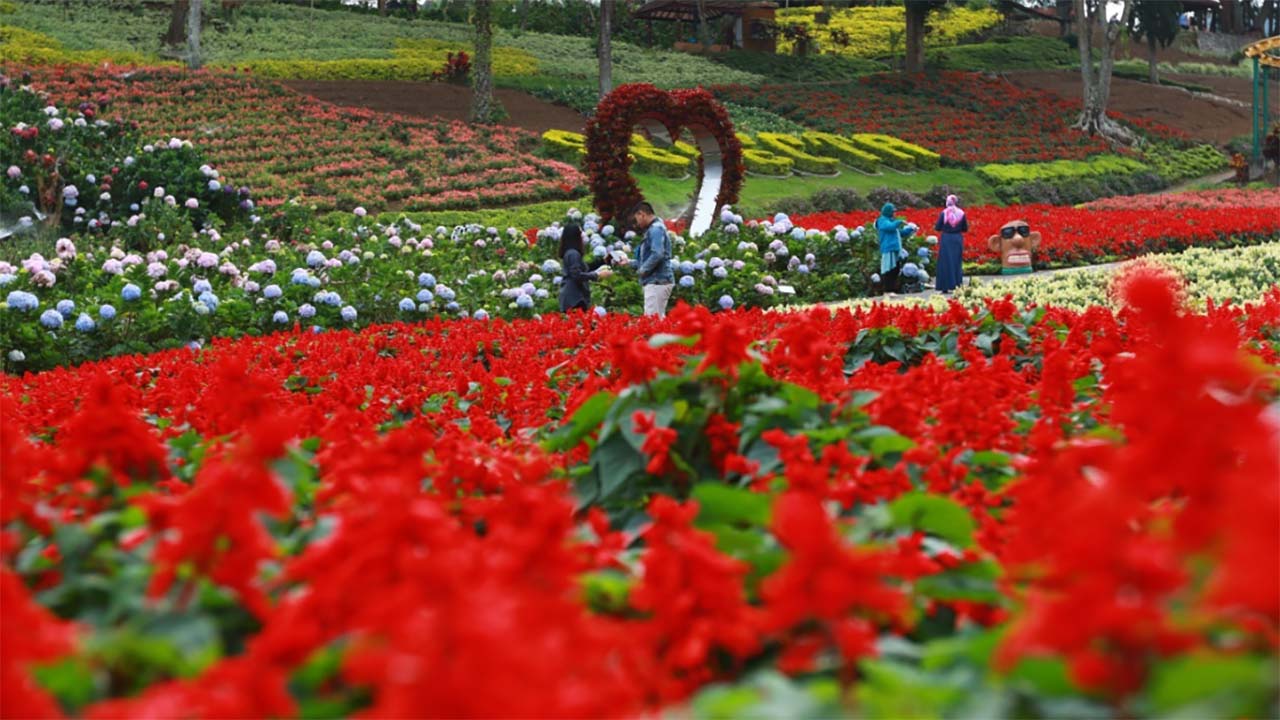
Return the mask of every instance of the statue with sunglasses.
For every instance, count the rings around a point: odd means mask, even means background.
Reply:
[[[1032,253],[1041,244],[1041,232],[1032,232],[1026,220],[1014,220],[1004,225],[999,233],[988,238],[988,248],[1000,255],[1003,275],[1023,274],[1033,272],[1032,261]]]

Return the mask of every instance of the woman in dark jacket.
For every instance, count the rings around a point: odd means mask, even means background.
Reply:
[[[964,212],[958,205],[958,199],[954,194],[946,197],[946,207],[940,215],[935,225],[935,230],[941,234],[935,288],[942,293],[949,293],[962,284],[963,278],[962,268],[963,236],[969,229],[967,219]]]
[[[594,271],[589,271],[583,258],[584,248],[581,229],[577,224],[571,223],[565,226],[560,235],[559,254],[563,268],[563,279],[559,294],[560,311],[567,312],[572,309],[587,310],[591,305],[589,282],[607,277],[612,273],[607,266]]]

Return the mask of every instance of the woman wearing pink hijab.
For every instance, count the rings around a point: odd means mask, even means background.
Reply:
[[[954,195],[947,195],[946,206],[940,215],[935,225],[935,231],[940,232],[940,242],[938,264],[936,272],[936,288],[939,292],[948,293],[962,284],[963,276],[962,268],[963,236],[969,229],[965,213],[958,205],[958,198]]]

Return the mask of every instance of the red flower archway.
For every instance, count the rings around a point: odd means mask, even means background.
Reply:
[[[644,197],[631,173],[631,160],[628,150],[632,133],[639,126],[661,143],[675,141],[683,128],[688,130],[700,152],[695,200],[681,217],[688,222],[690,234],[699,234],[710,227],[720,208],[737,201],[744,175],[741,147],[727,111],[704,88],[664,91],[650,84],[622,84],[602,99],[586,128],[586,166],[596,208],[606,220],[622,219]]]

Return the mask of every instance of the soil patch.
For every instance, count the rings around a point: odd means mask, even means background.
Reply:
[[[1221,146],[1235,137],[1251,133],[1251,126],[1248,108],[1195,95],[1179,88],[1152,85],[1138,81],[1113,78],[1109,109],[1161,123],[1188,133],[1191,137]],[[1008,79],[1020,87],[1050,92],[1078,101],[1082,96],[1082,82],[1078,71],[1027,71],[1005,73]],[[1248,79],[1194,76],[1193,82],[1213,88],[1215,93],[1231,99],[1248,101],[1251,97]]]
[[[472,90],[468,87],[435,82],[389,81],[285,81],[285,85],[297,91],[335,104],[422,117],[439,117],[452,120],[467,120],[471,106]],[[582,131],[585,126],[585,118],[572,109],[543,101],[525,92],[511,89],[495,89],[495,95],[511,117],[501,123],[539,133],[552,129]]]

